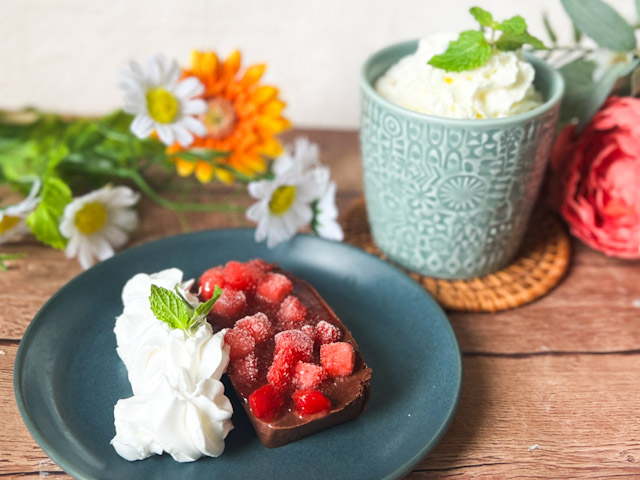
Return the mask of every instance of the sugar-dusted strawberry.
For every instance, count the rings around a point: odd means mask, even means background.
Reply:
[[[258,418],[267,421],[271,421],[276,419],[282,414],[284,403],[280,394],[271,384],[266,384],[253,392],[249,397],[249,405],[253,414]]]
[[[265,301],[276,304],[279,304],[285,297],[291,293],[292,289],[292,282],[284,275],[277,273],[267,273],[258,283],[256,291],[259,297]]]
[[[306,362],[298,362],[295,367],[294,372],[294,381],[297,389],[317,389],[326,377],[326,375],[322,366]]]
[[[256,258],[246,262],[247,265],[250,265],[259,269],[264,273],[267,273],[271,271],[274,267],[273,265],[268,263],[262,259],[260,258]]]
[[[308,324],[306,324],[302,326],[301,325],[300,330],[308,336],[313,341],[315,341],[315,337],[316,335],[314,327]]]
[[[305,320],[307,311],[306,307],[304,306],[296,296],[290,295],[283,300],[277,315],[280,325],[287,329],[291,329],[299,327]]]
[[[200,295],[203,300],[209,300],[213,295],[216,285],[223,289],[225,284],[224,275],[222,266],[218,266],[205,271],[198,280],[198,285],[200,289]]]
[[[235,328],[246,330],[253,336],[257,344],[263,343],[273,336],[273,331],[272,326],[267,316],[261,312],[255,314],[236,321]]]
[[[234,379],[234,382],[238,382],[246,385],[250,385],[254,383],[258,380],[259,372],[256,354],[252,352],[245,356],[231,361],[229,367],[229,374],[233,375]]]
[[[342,377],[349,376],[353,371],[355,360],[355,353],[352,345],[346,342],[337,342],[320,346],[320,353],[321,363],[326,372],[329,377]]]
[[[260,268],[256,266],[235,261],[228,261],[224,268],[224,280],[226,285],[237,290],[245,291],[245,292],[253,290],[256,286],[259,280],[264,276],[264,272]]]
[[[297,390],[293,395],[294,404],[297,412],[303,417],[308,415],[321,414],[327,415],[331,409],[331,404],[330,400],[317,390],[307,389],[305,390]]]
[[[313,348],[314,344],[310,337],[300,330],[288,330],[277,333],[275,336],[275,354],[284,353],[292,362],[303,361],[311,361],[313,354]]]
[[[252,335],[245,330],[234,328],[227,331],[224,338],[225,342],[230,346],[229,358],[233,360],[241,358],[251,353],[255,350],[255,341]]]
[[[336,342],[340,340],[341,334],[340,330],[335,326],[324,320],[322,320],[316,324],[315,329],[315,341],[320,345],[332,343]]]
[[[273,361],[267,372],[267,382],[279,391],[285,391],[291,388],[293,384],[295,366],[298,362],[292,356],[291,351],[282,351],[276,353],[273,359]]]
[[[216,317],[215,322],[223,327],[230,327],[234,325],[235,320],[242,312],[246,308],[247,302],[244,292],[228,288],[224,288],[221,295],[214,305],[211,311]]]

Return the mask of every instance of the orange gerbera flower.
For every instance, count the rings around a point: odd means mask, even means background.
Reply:
[[[228,157],[218,159],[239,172],[251,176],[266,171],[266,157],[277,157],[282,151],[282,145],[274,136],[290,127],[290,122],[281,115],[285,103],[278,99],[278,89],[272,86],[262,85],[258,82],[266,69],[266,65],[260,64],[250,66],[239,76],[241,57],[239,51],[234,51],[224,62],[220,61],[215,53],[194,51],[192,55],[191,70],[183,69],[183,76],[195,76],[205,85],[205,91],[202,97],[208,104],[208,111],[199,117],[208,129],[205,137],[197,137],[187,150],[176,143],[169,148],[169,153],[173,153],[201,148],[230,152]],[[180,175],[187,176],[195,172],[197,179],[205,184],[215,177],[226,183],[232,183],[234,176],[227,170],[215,167],[205,160],[196,161],[178,158],[176,160],[177,170]]]

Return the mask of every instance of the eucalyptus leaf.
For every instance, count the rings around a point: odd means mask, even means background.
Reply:
[[[579,58],[559,68],[559,72],[563,77],[565,85],[565,91],[562,102],[560,113],[560,120],[562,123],[570,121],[580,115],[585,104],[594,87],[593,74],[596,67],[595,62],[583,58]]]
[[[601,0],[561,0],[562,4],[573,22],[578,29],[591,38],[600,46],[615,51],[628,52],[636,48],[636,41],[633,29],[613,8]]]
[[[595,83],[593,88],[585,103],[581,113],[579,116],[579,121],[577,129],[579,133],[588,123],[604,103],[610,94],[617,80],[622,77],[628,75],[640,65],[640,59],[635,59],[630,63],[620,64],[616,64],[609,68],[601,78]]]
[[[636,70],[632,73],[631,78],[630,92],[631,96],[638,96],[640,93],[640,68],[636,68]]]
[[[639,23],[640,23],[640,0],[635,0],[636,16],[636,22]]]
[[[543,16],[543,23],[546,30],[548,36],[553,45],[557,45],[557,35],[553,29],[549,21],[548,17],[546,13],[544,13]]]

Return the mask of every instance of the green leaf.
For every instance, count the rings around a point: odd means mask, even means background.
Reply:
[[[591,38],[600,46],[614,51],[627,52],[634,50],[636,46],[636,41],[633,29],[613,8],[601,0],[561,0],[562,4],[573,22],[578,29]]]
[[[481,8],[476,6],[477,7],[472,7],[469,11],[474,17],[482,26],[491,28],[495,28],[496,23],[493,19],[492,15],[487,11]]]
[[[635,0],[636,18],[636,22],[637,24],[640,23],[640,0]]]
[[[597,112],[609,96],[617,80],[622,77],[628,75],[640,65],[640,59],[634,59],[631,63],[621,64],[616,64],[609,68],[601,78],[596,82],[585,103],[579,116],[579,122],[577,128],[578,133],[588,124],[591,119]]]
[[[213,295],[210,299],[205,302],[200,304],[196,309],[193,316],[194,320],[198,317],[206,317],[213,307],[215,303],[220,296],[222,292],[219,286],[216,285],[214,291]]]
[[[547,48],[542,41],[526,32],[518,34],[512,33],[504,32],[500,37],[496,43],[496,48],[503,51],[509,51],[516,50],[526,44],[530,45],[539,50],[546,50]]]
[[[573,33],[574,43],[578,44],[581,41],[583,34],[576,26],[577,25],[573,24]]]
[[[543,23],[550,40],[553,45],[557,45],[557,36],[550,24],[548,17],[546,13],[544,13],[543,16]]]
[[[27,253],[6,254],[0,253],[0,271],[7,272],[9,268],[3,263],[7,260],[11,260],[18,259],[26,257]]]
[[[636,70],[632,73],[631,78],[630,92],[631,96],[635,97],[639,95],[640,93],[640,68],[636,68]]]
[[[565,85],[565,91],[561,105],[560,116],[560,120],[562,123],[570,121],[579,116],[586,102],[594,87],[593,74],[597,64],[593,61],[579,58],[559,68],[559,72],[563,77]]]
[[[26,222],[31,231],[36,237],[40,241],[55,248],[64,249],[67,241],[62,235],[59,230],[59,222],[65,207],[72,200],[72,194],[68,185],[58,177],[50,175],[43,180],[43,184],[41,188],[41,199],[35,210],[27,217]]]
[[[447,50],[442,54],[434,56],[428,63],[434,67],[443,69],[447,71],[456,71],[456,72],[478,68],[486,63],[491,55],[491,48],[482,32],[474,30],[469,30],[461,33],[459,39],[449,43]]]
[[[521,34],[525,33],[527,29],[527,25],[525,20],[520,16],[515,16],[511,18],[502,22],[496,26],[496,30],[500,30],[510,34]]]
[[[181,298],[177,295],[169,290],[155,285],[151,285],[151,294],[149,298],[151,309],[157,319],[167,323],[171,328],[188,329],[190,321],[190,315]]]

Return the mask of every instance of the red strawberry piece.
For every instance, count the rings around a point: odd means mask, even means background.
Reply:
[[[311,338],[312,341],[315,341],[315,334],[316,336],[315,330],[313,326],[306,324],[308,325],[303,325],[300,329],[301,331]]]
[[[267,316],[263,312],[259,312],[253,315],[245,317],[239,320],[235,324],[235,328],[243,329],[250,333],[258,344],[266,341],[273,336],[273,332],[271,324]]]
[[[198,285],[200,288],[200,295],[203,300],[209,300],[213,295],[216,285],[223,289],[225,284],[223,270],[223,266],[218,266],[207,270],[202,274],[198,280]]]
[[[277,304],[281,302],[285,297],[291,293],[292,289],[292,282],[284,275],[277,273],[267,273],[259,282],[257,288],[257,293],[260,298],[268,302]]]
[[[275,354],[282,353],[293,362],[302,361],[311,361],[313,354],[313,348],[314,344],[310,337],[300,330],[286,330],[275,335]]]
[[[267,381],[275,388],[280,391],[288,390],[292,386],[294,369],[297,362],[291,356],[291,352],[283,351],[275,354],[273,361],[267,373]]]
[[[236,261],[229,261],[224,268],[224,280],[226,285],[237,290],[245,291],[250,291],[254,289],[260,279],[264,276],[264,272],[256,266],[246,264]]]
[[[321,320],[315,327],[315,341],[320,345],[332,343],[336,342],[340,340],[341,334],[340,330],[336,326],[329,323],[323,320]]]
[[[298,390],[293,395],[294,404],[297,411],[303,417],[308,415],[319,414],[328,414],[331,409],[331,404],[330,400],[317,390],[307,389],[305,390]]]
[[[229,373],[234,376],[234,382],[238,382],[249,385],[257,381],[259,375],[258,364],[256,355],[252,352],[242,358],[238,358],[230,362]]]
[[[247,303],[245,294],[241,291],[235,290],[228,288],[224,288],[221,295],[213,306],[212,311],[217,317],[223,317],[235,320],[242,312],[246,307]],[[220,318],[216,318],[216,323],[223,327],[233,326],[234,321],[230,322]]]
[[[258,418],[262,420],[269,421],[275,420],[281,415],[284,405],[283,399],[277,390],[270,384],[266,384],[253,392],[249,397],[249,403],[252,413]]]
[[[285,298],[280,307],[278,314],[278,321],[287,329],[295,328],[305,321],[307,309],[296,296],[290,295]]]
[[[294,370],[294,378],[295,384],[298,389],[308,389],[312,390],[317,389],[326,377],[326,375],[322,366],[311,363],[303,362],[298,362]]]
[[[352,345],[346,342],[337,342],[335,343],[321,345],[320,350],[321,363],[326,372],[329,377],[342,377],[349,376],[353,371],[355,360],[355,353]]]
[[[259,258],[248,260],[247,264],[257,268],[263,272],[263,273],[267,273],[271,271],[274,267],[270,264]]]
[[[255,341],[252,335],[245,330],[233,328],[227,331],[224,338],[225,342],[230,345],[229,358],[232,360],[242,358],[255,350]]]

